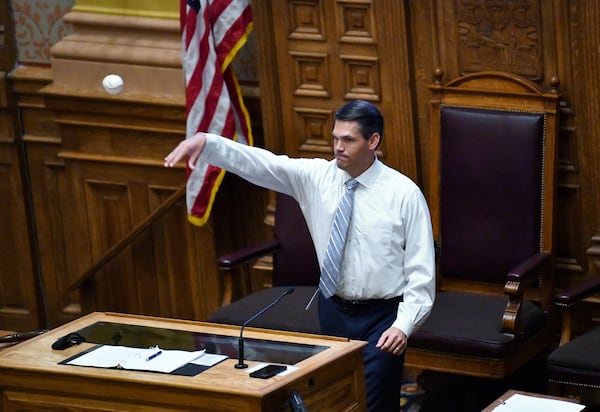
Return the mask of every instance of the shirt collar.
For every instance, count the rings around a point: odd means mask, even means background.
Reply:
[[[375,182],[377,178],[381,171],[381,163],[376,156],[374,161],[370,167],[360,175],[355,178],[360,184],[368,188],[370,188]]]
[[[355,178],[360,184],[368,188],[369,188],[373,185],[381,171],[382,164],[376,155],[374,161],[371,166],[360,175]],[[336,167],[342,180],[342,185],[345,185],[346,181],[353,178],[345,171]],[[335,159],[333,159],[331,164],[335,165]]]

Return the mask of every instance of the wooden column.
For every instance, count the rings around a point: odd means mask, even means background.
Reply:
[[[40,288],[38,274],[32,246],[31,226],[29,220],[32,210],[27,198],[29,188],[22,143],[18,131],[18,118],[9,73],[16,63],[15,36],[8,2],[1,2],[0,7],[0,200],[0,226],[2,233],[0,240],[0,329],[15,330],[35,330],[45,325],[43,293]]]
[[[574,2],[579,10],[577,14],[580,19],[578,26],[580,33],[579,39],[581,48],[579,58],[575,62],[580,73],[577,84],[577,91],[582,95],[578,100],[583,103],[578,107],[579,115],[578,127],[580,137],[581,171],[590,186],[583,204],[584,216],[595,217],[595,222],[589,222],[589,228],[596,228],[590,239],[591,246],[587,251],[595,267],[594,274],[598,276],[600,269],[600,222],[598,218],[600,214],[600,157],[599,140],[600,120],[598,116],[600,112],[600,78],[597,73],[600,65],[600,57],[598,53],[598,40],[600,36],[600,28],[597,23],[600,19],[600,3],[581,0]]]

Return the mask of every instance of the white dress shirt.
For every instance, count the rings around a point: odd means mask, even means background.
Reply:
[[[399,304],[397,317],[392,326],[399,328],[408,336],[426,319],[432,308],[435,292],[435,273],[434,248],[430,217],[426,201],[417,185],[404,175],[376,159],[370,168],[355,179],[359,182],[355,191],[353,213],[349,228],[338,286],[336,294],[345,299],[365,299],[403,297],[403,301]],[[337,206],[345,190],[345,183],[350,177],[346,172],[338,168],[335,160],[316,159],[294,159],[259,148],[243,145],[216,135],[207,134],[206,145],[199,160],[227,170],[259,186],[290,195],[297,200],[302,210],[314,243],[319,264],[323,262]]]

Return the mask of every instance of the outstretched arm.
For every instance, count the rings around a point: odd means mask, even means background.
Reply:
[[[177,163],[187,157],[188,157],[188,167],[193,170],[195,167],[196,162],[203,150],[206,143],[206,137],[204,133],[196,133],[195,135],[180,142],[164,159],[164,167],[172,167]]]

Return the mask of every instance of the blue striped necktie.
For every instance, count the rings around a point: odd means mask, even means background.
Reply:
[[[349,223],[352,215],[353,202],[354,198],[354,189],[358,183],[355,179],[351,179],[346,182],[346,191],[339,204],[335,216],[333,225],[322,268],[319,287],[324,297],[328,298],[335,294],[340,270]]]

